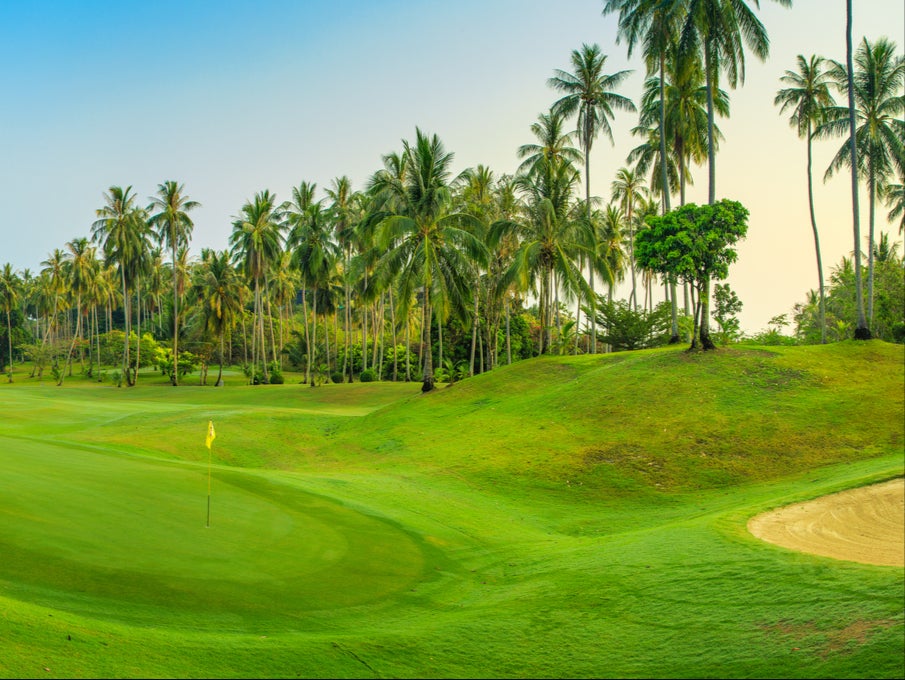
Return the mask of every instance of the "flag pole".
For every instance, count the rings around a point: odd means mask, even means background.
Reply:
[[[212,455],[212,450],[209,445],[209,472],[208,485],[207,508],[207,522],[206,527],[209,528],[210,526],[211,494],[211,477]]]
[[[207,520],[206,527],[210,528],[211,495],[212,460],[212,443],[216,436],[212,420],[210,419],[205,443],[209,451],[208,482],[207,511]]]

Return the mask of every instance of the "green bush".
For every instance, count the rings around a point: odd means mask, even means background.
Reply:
[[[330,378],[333,383],[338,384],[343,383],[343,373],[335,371],[330,374]]]
[[[373,382],[376,378],[376,374],[374,370],[369,368],[361,372],[359,378],[361,382]]]
[[[284,378],[279,366],[278,362],[272,362],[269,366],[269,380],[270,384],[284,384]]]

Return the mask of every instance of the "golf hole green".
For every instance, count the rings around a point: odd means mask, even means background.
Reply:
[[[353,510],[337,501],[306,492],[298,479],[234,470],[213,471],[210,524],[207,528],[207,468],[4,438],[0,444],[0,533],[0,578],[7,593],[34,602],[98,617],[152,622],[165,610],[169,619],[211,617],[297,620],[309,613],[376,602],[410,587],[424,574],[424,545],[391,522]]]

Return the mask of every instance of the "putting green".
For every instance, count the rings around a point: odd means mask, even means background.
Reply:
[[[169,624],[199,625],[240,625],[244,618],[281,620],[281,627],[304,627],[304,617],[318,610],[357,606],[386,599],[425,578],[425,552],[430,548],[392,522],[351,509],[336,500],[304,491],[302,479],[285,475],[216,469],[213,474],[211,527],[206,529],[207,467],[10,438],[0,440],[0,524],[0,582],[8,595],[87,615],[141,623],[159,623],[163,608]]]

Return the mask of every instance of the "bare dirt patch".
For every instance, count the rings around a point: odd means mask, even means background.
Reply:
[[[791,505],[750,518],[747,529],[758,538],[791,549],[833,558],[870,564],[892,566],[905,566],[905,478],[899,478],[882,483],[829,495],[815,500]]]

